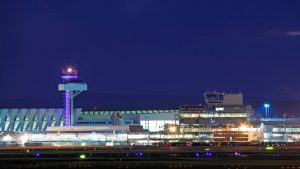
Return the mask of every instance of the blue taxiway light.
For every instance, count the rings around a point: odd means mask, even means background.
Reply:
[[[144,156],[144,153],[140,152],[141,153],[136,153],[135,156],[139,156],[140,157]]]
[[[37,158],[40,157],[41,154],[40,153],[36,153],[33,155]]]
[[[200,153],[199,152],[195,152],[197,153],[194,153],[195,158],[196,157],[200,157]]]
[[[211,157],[212,155],[212,153],[210,152],[206,152],[205,155],[207,157]]]
[[[237,156],[240,156],[242,154],[238,152],[235,152],[236,157]]]

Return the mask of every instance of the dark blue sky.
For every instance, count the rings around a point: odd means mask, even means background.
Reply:
[[[59,79],[60,69],[66,65],[74,65],[79,69],[81,78],[89,84],[90,92],[124,94],[140,94],[194,96],[202,95],[203,91],[209,90],[232,91],[242,91],[247,97],[300,99],[300,1],[204,1],[200,0],[190,1],[166,1],[122,0],[118,1],[106,0],[85,1],[71,0],[51,0],[47,1],[41,0],[0,1],[0,99],[13,98],[48,97],[60,97],[57,87]]]

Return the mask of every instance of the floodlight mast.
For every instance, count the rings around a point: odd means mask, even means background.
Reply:
[[[266,118],[269,118],[269,112],[270,104],[266,103],[264,104],[265,110]]]

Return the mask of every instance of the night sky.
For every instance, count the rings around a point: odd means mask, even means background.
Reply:
[[[256,1],[252,0],[244,1],[219,1],[185,0],[181,1],[123,0],[118,1],[110,0],[51,0],[47,1],[41,0],[0,1],[0,99],[34,98],[41,97],[60,97],[61,93],[57,92],[57,84],[60,80],[60,70],[67,65],[72,65],[78,68],[80,77],[89,84],[89,92],[100,93],[125,94],[141,94],[187,96],[200,96],[205,91],[242,91],[246,97],[269,98],[300,99],[300,1]]]

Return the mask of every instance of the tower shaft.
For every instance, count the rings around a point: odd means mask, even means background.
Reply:
[[[65,107],[64,122],[64,126],[71,126],[73,124],[73,120],[72,120],[74,113],[74,108],[73,101],[74,95],[72,90],[69,90],[65,91]]]

